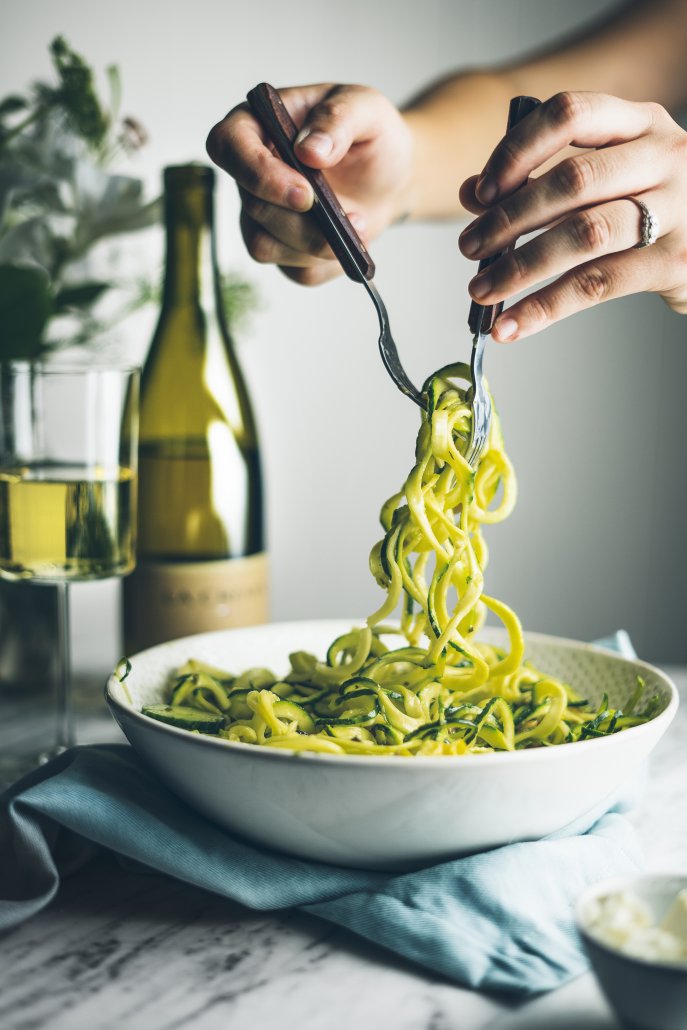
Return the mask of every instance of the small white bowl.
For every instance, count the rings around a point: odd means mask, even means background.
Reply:
[[[612,705],[622,707],[635,688],[638,674],[645,678],[648,695],[658,693],[662,710],[649,722],[606,737],[546,748],[460,756],[422,757],[333,755],[272,749],[189,732],[141,715],[141,706],[165,702],[171,674],[192,656],[236,673],[252,666],[266,666],[282,676],[289,669],[288,653],[303,649],[323,656],[330,642],[355,623],[336,621],[275,624],[201,635],[159,645],[132,657],[132,672],[123,684],[111,676],[105,692],[111,711],[136,751],[182,799],[217,823],[263,845],[303,857],[350,867],[400,869],[440,861],[515,841],[536,840],[563,827],[601,805],[609,804],[663,735],[677,710],[677,689],[661,671],[588,644],[526,633],[526,655],[542,670],[571,684],[595,705],[606,692]],[[503,643],[503,634],[484,632],[483,638]]]
[[[625,1024],[638,1030],[687,1030],[687,966],[680,964],[631,956],[602,941],[589,927],[596,901],[603,896],[623,891],[630,892],[648,905],[653,914],[655,926],[662,921],[679,892],[687,887],[687,875],[649,874],[606,881],[593,885],[578,900],[576,908],[577,924],[593,968],[608,1002]]]

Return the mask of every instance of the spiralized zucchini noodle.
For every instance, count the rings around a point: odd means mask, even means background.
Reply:
[[[383,505],[380,517],[384,535],[371,551],[370,570],[387,597],[365,624],[332,641],[324,661],[304,651],[291,654],[289,672],[281,679],[268,669],[252,668],[236,676],[191,658],[177,671],[167,705],[146,706],[144,713],[165,722],[252,745],[322,753],[376,755],[459,755],[555,745],[613,733],[651,718],[660,702],[652,697],[641,714],[635,712],[645,685],[640,681],[624,711],[610,708],[606,696],[597,708],[566,685],[524,662],[524,643],[520,621],[507,605],[483,592],[488,554],[482,527],[506,519],[515,504],[516,488],[512,466],[505,452],[499,418],[494,412],[488,442],[474,470],[464,458],[470,433],[471,412],[465,389],[450,380],[463,366],[449,366],[428,381],[413,467],[402,488]],[[489,610],[504,624],[509,643],[505,650],[475,640]],[[385,623],[400,608],[400,626]],[[394,634],[405,638],[396,646],[389,646]]]

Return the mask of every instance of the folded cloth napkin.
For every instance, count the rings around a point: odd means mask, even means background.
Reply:
[[[616,798],[565,829],[538,841],[513,844],[403,875],[347,869],[293,858],[255,846],[206,821],[171,794],[142,764],[127,744],[75,747],[23,779],[0,798],[0,929],[9,928],[42,909],[56,894],[61,878],[79,869],[101,846],[172,876],[263,911],[295,907],[345,927],[463,985],[527,996],[556,987],[587,968],[574,925],[571,905],[578,894],[598,879],[635,871],[639,866],[638,844]],[[603,642],[627,651],[615,638]]]

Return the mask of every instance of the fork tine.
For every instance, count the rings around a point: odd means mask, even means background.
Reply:
[[[488,394],[484,394],[480,399],[474,398],[472,406],[472,422],[471,435],[466,460],[471,466],[475,467],[478,459],[486,445],[489,435],[491,420],[491,404]]]
[[[378,343],[380,352],[385,368],[400,391],[421,407],[425,408],[425,402],[422,395],[410,380],[401,362],[391,331],[387,310],[381,296],[372,281],[362,280],[374,303],[378,316],[380,328]]]
[[[474,466],[485,445],[489,432],[491,416],[491,401],[484,384],[483,367],[484,350],[487,337],[483,332],[477,331],[473,339],[470,367],[472,386],[470,393],[470,399],[472,411],[471,429],[467,459],[469,464]]]

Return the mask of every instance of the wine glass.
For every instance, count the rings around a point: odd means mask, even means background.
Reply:
[[[0,775],[7,782],[70,747],[74,742],[70,692],[69,583],[125,575],[135,567],[139,369],[135,368],[47,361],[8,361],[0,363],[0,578],[57,588],[58,678],[54,728],[54,741],[39,751],[0,755]],[[39,724],[42,714],[34,707],[30,716]]]

